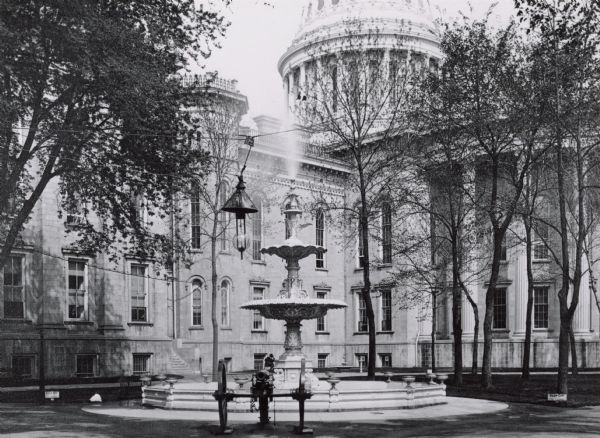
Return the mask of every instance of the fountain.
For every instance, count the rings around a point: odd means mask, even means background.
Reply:
[[[282,207],[286,222],[286,239],[282,244],[261,249],[262,254],[275,255],[286,261],[287,277],[284,281],[282,289],[275,298],[256,300],[243,304],[242,309],[258,311],[266,318],[286,321],[284,353],[274,362],[273,393],[278,398],[276,411],[298,411],[298,403],[288,396],[298,387],[302,360],[305,360],[305,388],[312,393],[310,400],[306,400],[306,410],[310,412],[354,411],[359,412],[371,410],[415,408],[446,403],[445,386],[446,375],[428,375],[429,382],[416,382],[415,376],[406,376],[400,381],[395,380],[390,372],[384,381],[338,379],[331,373],[327,379],[319,380],[313,373],[311,363],[302,351],[301,330],[302,321],[323,316],[329,309],[340,309],[346,307],[346,303],[338,300],[310,298],[303,288],[299,273],[299,260],[326,250],[322,247],[304,244],[297,236],[298,224],[302,211],[299,197],[292,188],[286,197]],[[172,409],[185,409],[217,411],[218,406],[213,395],[218,386],[216,382],[179,382],[169,386],[143,387],[143,405]],[[238,388],[231,389],[230,412],[246,412],[249,408],[248,399],[252,389],[244,386],[248,379],[236,378]],[[438,383],[432,382],[437,377]]]
[[[309,361],[302,352],[301,329],[302,320],[315,319],[323,316],[331,309],[340,309],[348,306],[343,301],[328,299],[318,299],[309,297],[306,291],[302,289],[302,281],[299,276],[299,260],[326,251],[323,247],[304,244],[297,236],[298,223],[302,213],[300,201],[292,186],[283,203],[283,212],[285,219],[287,239],[280,245],[260,249],[262,254],[275,255],[285,260],[288,274],[283,283],[283,288],[275,299],[254,300],[241,306],[242,309],[253,310],[258,310],[263,317],[270,319],[284,320],[286,328],[284,347],[285,351],[275,362],[274,371],[274,384],[277,389],[291,388],[297,386],[301,361],[306,359],[307,384],[316,387],[320,383],[312,373],[312,367]]]

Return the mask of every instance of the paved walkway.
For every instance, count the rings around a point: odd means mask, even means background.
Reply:
[[[447,397],[448,404],[411,409],[387,410],[369,410],[349,412],[307,412],[304,419],[308,422],[347,422],[351,423],[396,420],[429,419],[433,417],[441,417],[467,415],[487,414],[508,408],[508,404],[491,401],[452,397]],[[218,412],[183,410],[168,410],[149,408],[145,408],[139,405],[130,407],[107,404],[106,406],[92,406],[82,409],[90,413],[121,417],[160,420],[185,420],[207,422],[218,422]],[[258,413],[229,413],[229,422],[251,423],[256,421]],[[298,413],[270,411],[270,415],[275,421],[288,422],[298,422]]]
[[[307,425],[314,428],[314,437],[337,438],[373,438],[388,437],[392,438],[415,437],[423,438],[452,437],[518,438],[541,437],[563,438],[600,437],[600,406],[576,409],[563,409],[554,407],[523,404],[510,404],[508,408],[485,413],[445,416],[439,407],[432,407],[427,418],[408,417],[400,419],[383,419],[380,414],[373,414],[371,421],[352,418],[339,414],[336,422],[317,422],[307,416]],[[217,421],[203,421],[197,417],[193,420],[158,419],[159,410],[151,410],[151,418],[136,418],[106,415],[88,412],[90,405],[74,404],[50,404],[39,406],[28,404],[0,404],[0,436],[15,438],[152,438],[166,437],[189,438],[204,438],[213,437]],[[284,422],[277,419],[276,423],[261,429],[256,423],[258,415],[254,414],[249,423],[237,422],[232,424],[235,437],[261,438],[266,437],[293,437],[291,431],[295,422]],[[101,406],[92,409],[131,409],[126,406]],[[415,414],[418,410],[408,410],[405,414]]]

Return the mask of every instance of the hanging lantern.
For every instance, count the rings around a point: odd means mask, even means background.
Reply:
[[[221,210],[225,212],[234,213],[236,222],[236,234],[234,237],[233,242],[240,253],[243,260],[243,253],[249,245],[250,240],[246,228],[246,214],[249,214],[258,212],[251,199],[245,191],[245,185],[242,174],[238,178],[239,180],[235,190],[231,197],[226,201]]]

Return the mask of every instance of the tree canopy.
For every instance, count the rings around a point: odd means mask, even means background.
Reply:
[[[187,186],[194,175],[198,175],[204,154],[187,146],[182,140],[188,115],[182,110],[189,95],[178,75],[190,62],[209,55],[228,25],[218,13],[190,0],[134,0],[125,2],[114,0],[5,0],[0,5],[0,215],[1,268],[44,191],[57,180],[61,195],[61,211],[77,210],[84,218],[76,228],[81,248],[89,251],[114,250],[128,243],[127,251],[146,257],[165,249],[171,242],[154,228],[152,218],[163,218],[171,205],[171,193],[179,187]],[[142,209],[148,220],[141,220]]]

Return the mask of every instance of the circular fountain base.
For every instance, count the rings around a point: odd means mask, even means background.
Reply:
[[[311,412],[324,412],[399,409],[409,409],[446,403],[446,388],[445,384],[415,383],[408,385],[403,382],[361,381],[341,380],[332,391],[330,382],[315,379],[317,383],[312,388],[313,397],[306,401],[305,410]],[[143,405],[169,409],[217,411],[218,407],[213,395],[217,388],[217,383],[181,383],[174,384],[173,389],[166,385],[143,388]],[[232,393],[246,395],[235,399],[227,405],[230,412],[250,412],[250,384],[246,383],[241,389],[235,384]],[[298,411],[298,403],[290,397],[275,397],[269,408],[279,411]],[[290,394],[291,389],[275,389],[274,394]]]

